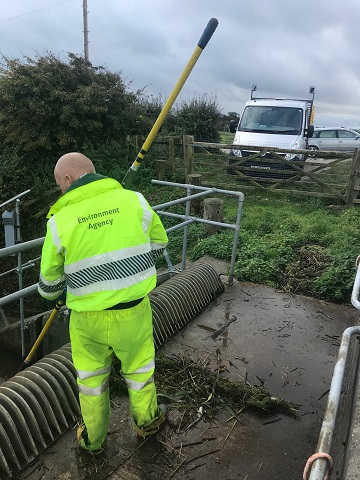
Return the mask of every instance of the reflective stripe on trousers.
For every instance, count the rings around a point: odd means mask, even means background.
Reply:
[[[79,395],[81,411],[91,445],[95,448],[100,447],[106,439],[110,420],[110,408],[108,383],[114,352],[121,362],[121,371],[128,387],[131,417],[138,426],[149,424],[156,417],[157,411],[156,391],[153,377],[155,366],[154,360],[155,352],[153,337],[152,314],[149,300],[146,296],[141,303],[132,308],[124,310],[107,310],[95,312],[71,312],[70,327],[70,335],[73,361],[78,374]]]

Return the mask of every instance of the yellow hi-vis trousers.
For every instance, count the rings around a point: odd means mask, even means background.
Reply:
[[[77,379],[81,412],[86,427],[89,443],[89,450],[96,450],[104,444],[108,431],[110,421],[109,376],[112,365],[113,353],[121,360],[121,373],[125,380],[128,388],[131,415],[136,425],[140,427],[150,424],[159,414],[153,375],[155,367],[154,357],[155,351],[153,337],[152,314],[149,298],[145,297],[141,303],[132,308],[121,310],[110,310],[87,312],[80,312],[72,311],[70,321],[70,336],[73,362],[78,374]]]

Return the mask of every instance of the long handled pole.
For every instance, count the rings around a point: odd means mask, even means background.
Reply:
[[[138,170],[143,159],[165,119],[167,115],[194,66],[218,25],[218,21],[215,17],[209,20],[209,21],[193,53],[184,70],[173,89],[163,108],[153,126],[135,160],[127,172],[121,184],[126,188],[130,186]]]
[[[44,337],[51,325],[57,313],[63,304],[64,304],[60,299],[56,304],[54,308],[44,326],[41,332],[35,342],[29,353],[23,362],[18,371],[19,372],[26,368],[31,362],[31,360],[33,356],[38,348]]]

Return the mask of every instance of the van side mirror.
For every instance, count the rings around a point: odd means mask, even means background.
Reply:
[[[230,133],[235,133],[236,131],[237,125],[235,121],[233,120],[229,122],[229,129]]]
[[[312,123],[306,130],[305,128],[305,133],[304,131],[306,137],[309,138],[313,137],[314,131],[314,126]]]

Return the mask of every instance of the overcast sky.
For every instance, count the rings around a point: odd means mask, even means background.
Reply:
[[[124,80],[132,83],[132,89],[145,88],[149,95],[168,97],[191,56],[204,29],[211,18],[216,18],[220,24],[202,53],[177,99],[189,100],[196,96],[216,97],[223,114],[233,111],[240,113],[250,94],[252,84],[257,84],[258,96],[278,96],[290,98],[310,98],[309,87],[315,85],[315,125],[360,127],[360,63],[358,58],[360,6],[360,0],[344,0],[340,3],[328,0],[303,0],[299,2],[288,0],[127,0],[88,0],[89,58],[94,66],[102,65],[114,72],[119,72]],[[0,52],[11,58],[21,58],[51,52],[65,59],[68,52],[84,55],[84,32],[82,0],[1,0],[0,21]]]

